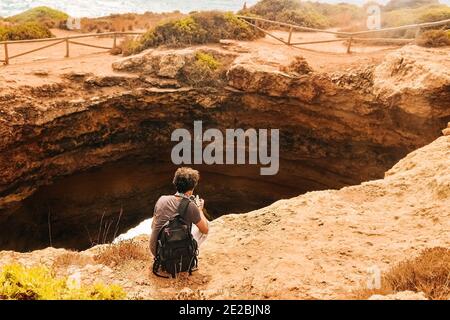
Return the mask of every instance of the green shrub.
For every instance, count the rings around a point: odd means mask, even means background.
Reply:
[[[262,36],[261,33],[238,18],[233,14],[214,11],[209,12],[195,12],[186,17],[180,19],[167,21],[148,31],[135,42],[131,42],[129,45],[134,54],[147,48],[163,45],[178,47],[189,45],[211,43],[217,43],[221,39],[252,40]]]
[[[421,23],[426,22],[430,22],[443,20],[450,19],[450,7],[446,6],[431,6],[419,14],[418,21],[419,22]]]
[[[69,16],[65,13],[45,6],[40,6],[28,10],[24,12],[8,18],[6,20],[13,23],[21,23],[19,24],[28,23],[39,23],[44,25],[49,28],[61,27],[67,20]]]
[[[10,26],[0,26],[0,41],[11,40],[21,40],[36,39],[49,38],[53,36],[49,29],[43,25],[37,23],[33,23],[29,22],[30,23],[26,23]]]
[[[17,300],[113,300],[124,299],[127,297],[121,287],[113,285],[108,286],[98,283],[91,286],[79,286],[72,282],[66,278],[56,278],[50,270],[44,267],[37,267],[27,268],[18,264],[4,266],[0,274],[0,299]]]
[[[208,53],[201,52],[197,52],[196,55],[196,61],[199,66],[208,68],[208,69],[212,70],[216,70],[220,67],[221,63],[210,54]]]
[[[287,23],[291,23],[299,25],[306,27],[315,28],[325,28],[329,26],[329,22],[327,18],[319,13],[313,10],[287,10],[280,13],[276,16],[276,21],[281,21]]]
[[[295,10],[299,10],[301,8],[301,4],[299,0],[262,0],[257,3],[249,8],[240,13],[246,14],[250,13],[270,20],[276,20],[277,15],[285,11]]]
[[[450,30],[445,31],[443,30],[429,30],[422,33],[417,37],[416,42],[418,45],[426,47],[436,47],[449,46],[450,44]]]
[[[289,23],[294,23],[302,26],[316,28],[323,28],[329,26],[329,19],[318,10],[315,9],[318,5],[311,3],[303,3],[298,0],[262,0],[253,6],[241,12],[243,14],[250,14],[259,16],[266,19]]]
[[[211,53],[203,51],[197,51],[195,57],[194,61],[187,63],[183,69],[180,76],[181,80],[194,87],[202,87],[206,86],[211,87],[222,87],[226,78],[226,73],[227,67],[230,62],[228,57],[216,57]]]
[[[441,20],[450,19],[450,7],[443,5],[434,5],[432,6],[426,6],[418,8],[400,9],[382,13],[382,19],[383,27],[395,27],[405,25],[427,22],[437,21]]]

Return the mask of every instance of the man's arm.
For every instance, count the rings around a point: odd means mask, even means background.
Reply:
[[[207,220],[202,211],[203,210],[200,210],[201,218],[200,223],[199,221],[196,225],[202,234],[208,234],[209,230],[209,225]]]
[[[161,197],[157,200],[157,201],[154,208],[152,219],[152,229],[154,228],[156,223],[155,220],[156,220],[155,217],[156,213],[158,209],[158,207]]]
[[[200,204],[200,205],[198,208],[200,212],[201,219],[196,225],[202,234],[208,234],[209,230],[209,226],[208,221],[203,213],[204,201],[205,200],[201,199]]]

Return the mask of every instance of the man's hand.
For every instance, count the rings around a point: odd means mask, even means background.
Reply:
[[[204,203],[205,203],[204,199],[199,199],[199,209],[202,210],[204,209]]]
[[[205,203],[204,199],[199,199],[198,202],[198,206],[200,211],[201,217],[201,221],[196,225],[200,231],[200,232],[204,234],[208,234],[209,230],[209,227],[208,220],[207,220],[203,211],[204,207],[204,203]]]

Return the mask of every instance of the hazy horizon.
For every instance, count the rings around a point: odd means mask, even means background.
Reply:
[[[193,0],[186,2],[182,2],[178,0],[100,0],[79,0],[75,2],[71,0],[0,0],[0,16],[7,17],[24,11],[37,6],[47,6],[61,10],[75,17],[92,17],[103,16],[115,13],[125,13],[129,12],[136,13],[142,13],[148,11],[159,13],[162,12],[171,12],[177,10],[185,13],[196,10],[223,10],[236,11],[242,8],[245,2],[249,6],[258,2],[260,0]],[[344,2],[359,5],[361,5],[368,0],[321,0],[310,2],[340,3]],[[443,4],[450,5],[450,0],[439,0]],[[384,4],[390,0],[379,0],[378,3]]]

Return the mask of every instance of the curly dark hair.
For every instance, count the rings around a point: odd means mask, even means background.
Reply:
[[[194,189],[197,185],[200,178],[200,175],[198,171],[188,167],[182,167],[176,170],[174,177],[173,182],[173,183],[176,188],[177,191],[183,193]]]

